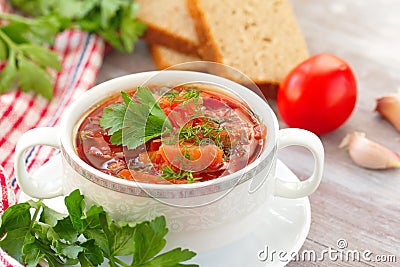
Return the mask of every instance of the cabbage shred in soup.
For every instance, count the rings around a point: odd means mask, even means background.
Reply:
[[[246,104],[227,94],[205,85],[187,85],[172,88],[168,87],[152,87],[148,88],[140,87],[136,89],[114,95],[99,104],[85,116],[78,127],[75,141],[77,153],[82,160],[102,172],[124,179],[138,182],[163,184],[174,183],[192,183],[210,180],[235,172],[243,168],[253,161],[260,155],[266,140],[266,128]]]

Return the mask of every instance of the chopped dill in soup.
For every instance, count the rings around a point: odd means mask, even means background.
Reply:
[[[148,88],[140,87],[113,95],[100,103],[85,116],[79,125],[75,140],[77,153],[82,160],[100,171],[123,179],[146,183],[167,184],[194,183],[213,179],[236,172],[255,160],[260,154],[266,142],[266,128],[248,106],[234,97],[216,89],[202,85],[184,85],[176,87],[159,87],[153,86]]]

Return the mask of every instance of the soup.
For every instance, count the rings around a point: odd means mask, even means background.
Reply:
[[[245,167],[256,159],[262,151],[266,141],[266,128],[246,104],[234,97],[207,85],[192,85],[173,87],[161,87],[153,86],[146,88],[141,87],[113,95],[97,105],[82,119],[78,126],[75,141],[76,151],[80,158],[93,167],[103,172],[120,178],[137,182],[163,184],[195,183],[209,180],[233,173]]]

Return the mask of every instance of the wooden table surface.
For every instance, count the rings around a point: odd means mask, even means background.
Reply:
[[[324,0],[293,0],[294,9],[301,28],[305,36],[311,54],[322,52],[331,52],[343,58],[350,63],[356,75],[358,86],[358,98],[356,108],[348,121],[339,129],[331,133],[321,136],[326,152],[325,170],[323,180],[319,188],[310,198],[312,214],[311,229],[301,250],[314,250],[317,254],[329,248],[337,249],[337,240],[344,239],[348,242],[348,250],[370,251],[372,259],[380,255],[395,255],[397,263],[386,263],[368,262],[361,259],[361,262],[334,260],[327,258],[321,262],[292,262],[287,266],[400,266],[400,170],[371,171],[358,167],[351,161],[346,151],[338,148],[339,143],[346,134],[357,130],[366,132],[368,137],[400,153],[400,133],[374,112],[375,98],[396,92],[400,86],[400,0],[338,0],[334,1]],[[155,70],[145,43],[139,42],[134,53],[126,55],[113,51],[105,57],[103,66],[99,74],[99,82],[130,73],[151,70]],[[280,151],[278,156],[300,179],[310,176],[314,163],[311,154],[305,150],[292,147]],[[269,103],[274,107],[274,102]]]

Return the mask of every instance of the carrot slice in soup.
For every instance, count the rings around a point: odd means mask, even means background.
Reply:
[[[172,145],[167,145],[163,144],[160,148],[160,153],[164,160],[169,163],[173,166],[183,170],[188,170],[196,172],[204,170],[208,168],[212,168],[213,169],[222,162],[223,158],[223,152],[220,148],[213,144],[201,145],[200,146],[194,145],[184,145],[180,144]]]

